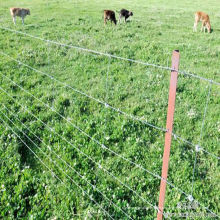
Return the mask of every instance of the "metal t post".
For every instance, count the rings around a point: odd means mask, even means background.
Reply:
[[[172,131],[174,118],[175,104],[176,97],[177,79],[178,75],[179,61],[180,55],[178,50],[174,50],[176,51],[173,51],[172,60],[172,66],[170,82],[169,94],[168,107],[167,117],[166,128],[167,130],[165,136],[165,141],[163,158],[162,173],[162,177],[160,187],[159,204],[158,209],[159,207],[159,210],[157,214],[157,220],[162,220],[164,207],[166,188],[166,182],[168,174],[169,159],[170,155],[170,151],[172,136]]]

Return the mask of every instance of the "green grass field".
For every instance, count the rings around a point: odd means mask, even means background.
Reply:
[[[187,71],[220,83],[220,0],[200,1],[196,0],[170,1],[153,0],[148,1],[140,0],[116,1],[60,0],[50,1],[42,0],[22,1],[1,0],[0,5],[0,215],[2,219],[107,219],[129,219],[155,219],[157,211],[149,204],[158,205],[160,180],[142,169],[129,162],[131,161],[156,174],[161,175],[164,140],[164,132],[151,127],[139,121],[133,120],[67,87],[63,83],[67,84],[71,87],[125,112],[160,127],[165,128],[168,98],[170,71],[95,54],[72,48],[56,45],[2,29],[4,27],[54,41],[167,67],[171,66],[172,51],[176,49],[180,51],[180,70]],[[202,151],[198,152],[195,170],[194,186],[192,191],[193,170],[195,158],[195,148],[178,139],[172,140],[168,180],[189,195],[191,194],[201,204],[192,209],[186,196],[167,184],[165,211],[173,219],[180,219],[182,214],[190,213],[194,219],[216,219],[205,207],[220,216],[219,200],[220,196],[219,171],[219,159]],[[174,123],[174,133],[191,142],[195,145],[199,144],[207,151],[217,156],[220,155],[219,139],[220,135],[220,91],[218,85],[212,84],[204,125],[201,131],[210,82],[179,74]],[[127,24],[113,25],[109,22],[104,28],[103,9],[118,11],[123,7],[132,10],[134,14]],[[209,14],[213,31],[211,34],[200,32],[200,23],[197,33],[193,32],[194,12],[200,10]],[[13,23],[8,8],[15,7],[31,8],[31,16],[26,17],[24,27],[18,17],[16,27]],[[31,67],[51,75],[58,81],[14,61],[14,58]]]

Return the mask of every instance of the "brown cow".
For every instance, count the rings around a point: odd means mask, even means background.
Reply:
[[[106,25],[107,20],[110,20],[112,22],[113,21],[116,26],[117,22],[115,15],[115,12],[111,10],[104,10],[104,24]]]
[[[204,33],[206,28],[209,33],[211,32],[211,27],[210,20],[208,14],[207,14],[203,12],[199,11],[195,13],[195,20],[194,27],[194,31],[197,31],[197,26],[199,21],[200,22],[201,20],[202,24],[201,31],[203,31],[204,29]]]
[[[24,18],[28,15],[30,15],[30,11],[29,9],[19,8],[10,8],[10,12],[13,19],[14,24],[16,24],[16,16],[21,17],[22,21],[22,24],[24,24]]]

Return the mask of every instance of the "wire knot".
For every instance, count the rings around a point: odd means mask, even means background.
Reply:
[[[196,152],[200,152],[201,151],[201,147],[198,145],[196,145],[195,148]]]
[[[190,202],[192,202],[194,199],[192,195],[190,195],[187,197]]]

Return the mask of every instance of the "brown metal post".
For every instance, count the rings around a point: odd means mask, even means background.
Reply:
[[[162,173],[162,177],[160,186],[159,205],[158,207],[160,211],[158,211],[157,216],[157,220],[162,220],[163,216],[163,212],[165,199],[166,187],[166,183],[168,172],[169,159],[170,155],[170,151],[172,136],[172,131],[174,118],[175,104],[176,95],[177,81],[178,74],[179,62],[180,55],[178,50],[174,50],[176,51],[173,51],[172,60],[172,68],[170,82],[169,96],[168,105],[167,119],[166,126],[167,131],[165,135],[165,141],[163,158]]]

